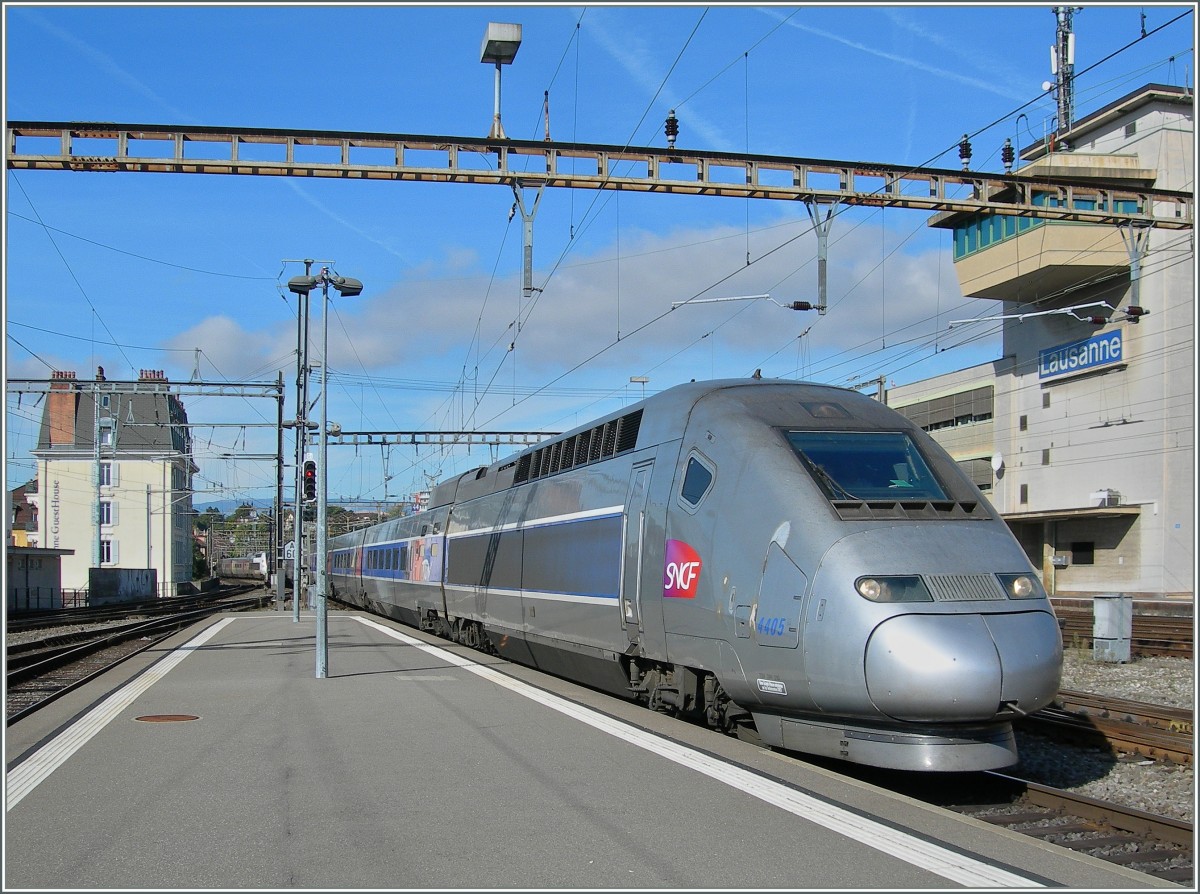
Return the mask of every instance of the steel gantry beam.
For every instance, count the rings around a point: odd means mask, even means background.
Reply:
[[[1194,198],[1191,192],[1160,190],[1060,176],[1000,174],[819,159],[543,141],[331,131],[99,123],[7,121],[6,162],[9,169],[217,174],[493,184],[521,188],[560,187],[803,201],[808,203],[910,208],[933,212],[986,212],[1025,217],[1116,225],[1137,224],[1177,230],[1192,228]]]
[[[330,443],[342,445],[424,446],[519,445],[523,446],[536,444],[547,438],[555,436],[556,432],[414,431],[339,431],[329,433]]]
[[[248,398],[266,398],[281,399],[283,392],[282,382],[170,382],[164,379],[146,380],[86,380],[64,379],[9,379],[5,382],[6,391],[14,393],[48,393],[67,384],[72,390],[121,394],[136,394],[159,393],[180,396],[226,396]],[[210,427],[198,424],[190,427]]]

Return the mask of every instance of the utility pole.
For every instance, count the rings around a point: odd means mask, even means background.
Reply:
[[[283,410],[284,400],[283,373],[281,369],[277,375],[277,383],[279,390],[277,409],[276,482],[275,508],[273,546],[273,559],[272,566],[275,570],[276,582],[276,596],[277,610],[284,611],[286,594],[285,581],[285,562],[283,548],[284,529],[283,520],[284,505],[283,500],[284,463],[283,458]]]
[[[304,570],[303,551],[304,504],[302,499],[303,485],[303,468],[308,426],[307,415],[307,382],[309,370],[307,348],[308,340],[309,297],[307,292],[298,293],[297,384],[296,418],[293,423],[296,431],[296,459],[294,517],[293,574],[293,622],[299,622],[301,595],[304,590],[302,583]],[[303,259],[306,277],[310,275],[314,259]]]

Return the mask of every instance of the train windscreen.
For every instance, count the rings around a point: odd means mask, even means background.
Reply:
[[[788,440],[807,469],[830,500],[889,501],[920,501],[947,500],[946,493],[907,434],[871,432],[788,431]]]

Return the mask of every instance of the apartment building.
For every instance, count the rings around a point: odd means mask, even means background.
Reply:
[[[32,453],[37,461],[38,542],[45,549],[72,549],[74,554],[62,556],[62,589],[87,589],[90,568],[153,569],[159,596],[176,595],[192,586],[192,477],[196,472],[183,402],[169,391],[169,385],[161,370],[142,370],[136,382],[107,380],[100,368],[94,381],[76,380],[74,372],[54,372],[43,415],[37,447]]]

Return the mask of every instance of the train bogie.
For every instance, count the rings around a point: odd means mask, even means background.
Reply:
[[[861,394],[822,386],[754,381],[688,384],[437,488],[430,511],[333,539],[332,577],[335,595],[518,661],[729,730],[752,722],[770,745],[885,766],[938,770],[991,769],[1016,762],[1010,718],[1045,705],[1057,690],[1062,645],[1053,613],[1028,560],[997,514],[938,445],[900,416]]]

